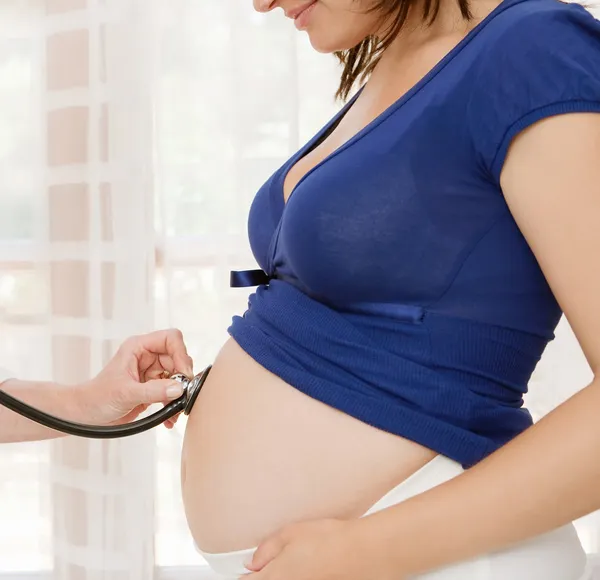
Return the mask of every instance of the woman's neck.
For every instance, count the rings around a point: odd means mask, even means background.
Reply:
[[[404,59],[407,53],[411,53],[426,45],[437,42],[458,41],[463,38],[501,4],[503,0],[471,0],[469,7],[471,15],[470,19],[463,18],[458,0],[440,0],[440,8],[435,20],[430,24],[423,21],[423,12],[424,0],[419,0],[412,8],[401,32],[388,48],[382,56],[381,61]]]

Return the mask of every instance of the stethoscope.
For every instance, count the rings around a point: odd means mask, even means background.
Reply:
[[[24,417],[57,431],[80,437],[100,439],[111,439],[131,436],[151,429],[161,424],[168,419],[180,413],[188,416],[197,399],[201,389],[212,367],[211,364],[191,379],[180,373],[174,374],[167,377],[182,384],[184,391],[180,397],[147,417],[122,425],[100,426],[82,424],[65,420],[47,413],[43,412],[0,390],[0,404]]]
[[[187,416],[191,411],[197,399],[201,389],[212,367],[211,364],[191,379],[181,373],[177,373],[166,377],[179,382],[183,385],[184,392],[180,397],[152,414],[139,420],[122,425],[100,426],[82,424],[65,420],[39,410],[0,390],[0,404],[24,417],[57,431],[67,434],[86,438],[105,439],[111,439],[131,436],[154,428],[177,414],[182,413]],[[245,271],[232,271],[230,277],[230,286],[235,287],[245,287],[268,283],[271,277],[261,270],[247,270]]]

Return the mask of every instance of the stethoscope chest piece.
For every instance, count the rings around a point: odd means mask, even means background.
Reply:
[[[0,404],[29,419],[52,429],[68,434],[87,438],[110,439],[134,435],[148,430],[161,424],[168,419],[182,413],[189,415],[197,399],[201,389],[212,367],[212,364],[191,379],[179,373],[170,376],[171,379],[181,382],[184,387],[184,392],[179,398],[166,405],[158,411],[148,416],[133,422],[124,424],[103,426],[83,424],[70,421],[51,415],[31,406],[1,390],[0,391]]]
[[[210,365],[191,379],[181,373],[173,374],[170,378],[183,384],[184,388],[185,403],[182,411],[186,416],[189,415],[197,399],[203,385],[213,365]]]

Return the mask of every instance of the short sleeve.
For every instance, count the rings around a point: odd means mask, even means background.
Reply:
[[[580,5],[546,1],[531,3],[539,6],[517,16],[512,24],[494,38],[479,54],[474,68],[473,83],[467,110],[467,123],[479,161],[498,185],[509,145],[517,134],[543,118],[573,112],[600,112],[600,22],[588,11]]]

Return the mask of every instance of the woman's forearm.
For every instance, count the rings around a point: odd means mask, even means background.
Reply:
[[[597,378],[591,385],[579,392],[502,448],[456,478],[398,505],[363,519],[360,533],[374,553],[387,560],[393,568],[407,575],[418,574],[508,546],[559,527],[600,508],[600,382]]]
[[[41,410],[63,418],[77,421],[76,404],[74,398],[74,388],[60,385],[49,382],[33,382],[10,379],[0,383],[1,390]],[[31,441],[49,439],[64,436],[60,432],[52,430],[19,415],[0,405],[0,443]]]

